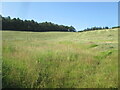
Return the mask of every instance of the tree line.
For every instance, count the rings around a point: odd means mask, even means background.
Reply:
[[[75,28],[72,26],[68,26],[55,24],[50,22],[45,22],[39,23],[33,20],[22,20],[18,18],[13,18],[12,20],[10,16],[6,17],[2,17],[0,14],[0,18],[2,19],[2,30],[6,30],[19,31],[27,31],[40,32],[55,31],[71,32],[76,32]]]
[[[114,26],[116,27],[112,27],[112,29],[116,28],[120,28],[120,26]]]
[[[108,27],[90,27],[92,28],[87,28],[81,31],[77,31],[80,32],[89,31],[98,30],[107,29],[111,29]]]
[[[77,31],[80,32],[90,31],[97,30],[109,29],[120,28],[120,26],[117,26],[110,28],[106,26],[107,27],[95,27],[87,28],[81,31]]]

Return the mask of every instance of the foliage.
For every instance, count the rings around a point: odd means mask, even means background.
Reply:
[[[79,32],[90,31],[96,30],[100,30],[109,29],[109,27],[105,26],[107,27],[93,27],[85,29],[81,31],[77,31]]]
[[[69,26],[60,25],[49,22],[45,22],[39,23],[33,20],[22,20],[18,18],[15,18],[11,19],[10,16],[6,17],[4,17],[0,16],[2,19],[2,29],[5,30],[20,31],[26,31],[41,32],[52,31],[56,31],[71,32],[75,32],[76,31],[74,27],[72,26],[69,27]]]
[[[112,29],[116,28],[120,28],[120,26],[114,26],[116,27],[112,27]]]

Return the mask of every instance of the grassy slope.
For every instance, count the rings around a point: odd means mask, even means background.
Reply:
[[[39,88],[51,88],[57,88],[61,87],[68,88],[92,88],[117,87],[118,79],[118,67],[117,63],[118,51],[118,44],[117,40],[118,36],[118,30],[116,29],[112,29],[110,30],[102,30],[98,31],[80,32],[82,33],[74,32],[23,32],[7,31],[3,31],[3,87],[15,87],[34,88],[32,87]]]

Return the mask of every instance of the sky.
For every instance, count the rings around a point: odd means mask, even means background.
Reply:
[[[71,25],[76,28],[77,31],[79,31],[89,27],[99,26],[103,27],[106,26],[110,27],[117,26],[118,24],[118,3],[116,2],[3,2],[2,5],[2,11],[1,15],[5,17],[9,16],[12,18],[18,18],[18,17],[23,20],[27,19],[28,20],[32,20],[32,19],[38,22],[46,22],[44,21],[50,22],[61,25],[71,26]]]

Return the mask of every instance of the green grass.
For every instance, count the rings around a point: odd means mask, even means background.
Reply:
[[[3,57],[2,69],[2,79],[3,79],[2,83],[4,88],[10,87],[25,88],[117,88],[118,86],[118,34],[118,30],[116,29],[111,29],[109,30],[105,30],[86,32],[30,32],[8,31],[2,31],[3,39],[2,53]]]

